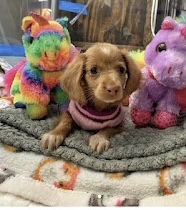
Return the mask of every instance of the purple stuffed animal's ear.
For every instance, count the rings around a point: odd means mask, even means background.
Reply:
[[[174,20],[169,16],[167,17],[166,17],[162,23],[161,28],[163,30],[173,30],[177,24],[175,20]]]

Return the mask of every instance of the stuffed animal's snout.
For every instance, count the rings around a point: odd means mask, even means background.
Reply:
[[[47,50],[47,49],[43,52],[41,57],[40,62],[41,69],[44,69],[50,71],[56,70],[60,70],[68,63],[70,54],[70,50],[69,49],[67,50],[64,49],[56,50],[52,48],[52,49]]]
[[[57,58],[58,54],[58,52],[56,51],[46,51],[43,53],[45,58],[48,59],[52,59],[52,60]]]
[[[177,69],[178,68],[172,69],[174,68],[170,67],[167,69],[167,73],[172,77],[176,78],[180,78],[180,79],[184,77],[185,77],[186,80],[186,68],[184,71],[182,68],[180,69],[181,68]]]
[[[176,89],[181,89],[185,87],[186,85],[186,66],[181,65],[179,66],[174,67],[170,66],[172,67],[167,67],[164,71],[162,75],[162,80],[164,83],[165,84],[169,87],[178,88]]]

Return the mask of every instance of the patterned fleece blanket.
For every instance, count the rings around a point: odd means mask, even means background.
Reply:
[[[98,172],[76,165],[71,162],[65,161],[60,158],[52,157],[25,151],[0,143],[0,192],[9,195],[3,205],[13,206],[28,205],[28,201],[31,201],[39,205],[52,206],[158,206],[186,206],[186,202],[185,198],[186,192],[186,162],[180,163],[174,166],[161,169],[148,171],[128,172],[113,173],[105,172]],[[16,195],[16,198],[10,199],[10,195]],[[2,204],[2,198],[0,193],[0,204]],[[17,198],[22,198],[21,201]]]

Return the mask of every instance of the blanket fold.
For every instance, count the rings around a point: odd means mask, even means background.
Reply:
[[[168,166],[172,166],[180,162],[186,161],[186,138],[185,123],[179,126],[168,128],[164,130],[160,130],[151,127],[141,128],[136,128],[130,120],[128,107],[124,107],[125,114],[124,118],[125,122],[125,130],[123,133],[115,135],[111,140],[111,146],[109,150],[100,155],[91,151],[88,145],[88,138],[94,133],[80,129],[74,130],[66,139],[63,144],[56,150],[51,152],[45,151],[40,148],[40,136],[51,129],[57,119],[57,105],[49,105],[49,114],[47,119],[34,121],[29,119],[28,118],[24,109],[16,109],[12,106],[0,109],[0,141],[26,151],[33,151],[33,152],[62,158],[63,159],[96,171],[111,172],[136,171],[158,169]]]

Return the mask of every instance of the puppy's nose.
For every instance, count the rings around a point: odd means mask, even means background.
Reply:
[[[109,94],[113,96],[117,94],[119,89],[119,86],[117,85],[111,85],[106,88]]]

